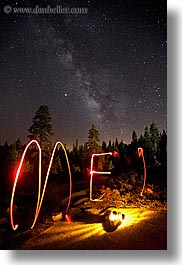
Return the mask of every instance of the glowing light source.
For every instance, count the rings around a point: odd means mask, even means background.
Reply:
[[[105,222],[103,223],[103,227],[105,231],[110,232],[112,232],[116,230],[121,224],[125,217],[126,216],[122,213],[118,211],[114,210],[108,210],[110,211],[106,211],[105,216]]]
[[[66,215],[68,211],[70,206],[72,189],[72,182],[71,171],[69,161],[68,159],[66,150],[62,142],[58,141],[55,144],[52,153],[45,179],[44,186],[41,195],[41,156],[42,156],[41,152],[41,148],[38,142],[39,141],[33,140],[29,142],[25,148],[25,149],[21,158],[20,163],[16,172],[16,175],[14,183],[11,197],[10,210],[10,214],[11,226],[13,230],[16,230],[18,228],[18,224],[14,225],[13,216],[13,204],[15,192],[16,187],[17,183],[21,170],[26,153],[31,144],[35,144],[37,145],[39,152],[39,183],[38,194],[36,210],[33,223],[31,227],[32,228],[33,228],[36,222],[40,211],[44,196],[48,179],[50,172],[54,156],[57,147],[59,144],[63,148],[67,163],[69,175],[70,183],[70,189],[68,203],[66,211]]]
[[[150,188],[148,188],[146,189],[147,193],[152,194],[153,194],[153,190]]]
[[[119,229],[122,229],[133,225],[145,220],[150,219],[151,219],[154,214],[154,211],[146,209],[145,210],[138,208],[124,208],[126,209],[122,209],[122,213],[124,213],[125,217],[123,221],[121,227],[120,225]]]
[[[124,219],[122,214],[120,213],[115,212],[117,211],[111,211],[110,215],[109,216],[109,220],[112,221],[120,220],[121,221]]]
[[[106,235],[107,231],[103,229],[103,223],[97,220],[95,222],[85,223],[85,220],[78,222],[78,221],[67,223],[69,222],[62,222],[61,224],[58,222],[46,229],[35,241],[35,237],[30,238],[27,242],[25,241],[24,245],[25,249],[47,249],[47,246],[51,246],[54,244],[55,249],[60,249],[59,241],[64,248],[65,249],[80,249],[79,245],[80,241],[82,246],[89,246],[85,244],[89,243],[90,247],[90,242],[94,242],[95,239],[97,244],[103,241],[106,238],[101,236]],[[150,220],[149,223],[157,212],[148,209],[134,208],[127,208],[117,209],[113,208],[112,210],[116,210],[118,212],[124,213],[125,217],[121,225],[117,229],[118,234],[116,236],[117,239],[122,240],[122,233],[124,228],[128,236],[128,240],[132,240],[133,237],[130,228],[135,226],[139,231],[143,232],[143,222]],[[86,241],[84,240],[91,239],[91,241]],[[137,230],[133,229],[133,233]],[[60,233],[61,235],[61,243],[60,240]],[[99,246],[96,248],[99,249]]]
[[[71,222],[71,217],[67,214],[66,213],[65,218],[67,222]]]
[[[139,159],[143,154],[143,150],[140,146],[138,149],[138,153]]]
[[[38,148],[39,152],[39,184],[38,193],[37,204],[35,216],[36,216],[38,207],[39,205],[40,198],[41,182],[41,148],[39,144],[36,140],[33,140],[29,142],[25,148],[24,152],[23,153],[17,170],[16,173],[15,179],[12,192],[10,206],[10,216],[11,226],[13,230],[16,230],[18,228],[18,224],[14,225],[13,216],[13,204],[15,192],[16,187],[17,183],[21,170],[26,153],[28,149],[32,144],[36,144]]]
[[[102,199],[100,199],[104,196],[103,195],[98,199],[92,199],[92,179],[94,174],[111,174],[111,172],[109,172],[97,171],[93,170],[93,165],[94,157],[99,156],[111,155],[114,153],[110,152],[107,152],[109,153],[102,153],[96,154],[92,154],[91,161],[90,177],[90,201],[102,201]]]
[[[114,156],[112,157],[119,158],[120,158],[120,154],[116,151],[113,151],[112,155]]]
[[[138,154],[139,158],[142,157],[143,163],[144,171],[143,175],[144,173],[144,178],[143,187],[140,195],[143,196],[144,188],[145,190],[146,180],[146,168],[145,159],[143,154],[143,150],[140,146],[138,149]]]

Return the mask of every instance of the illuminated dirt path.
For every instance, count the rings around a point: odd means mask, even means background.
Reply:
[[[124,212],[126,216],[124,223],[114,232],[104,232],[101,221],[101,217],[96,217],[92,218],[89,216],[83,215],[81,220],[69,223],[60,221],[55,223],[47,229],[33,236],[22,244],[18,249],[93,249],[133,249],[167,249],[167,223],[166,219],[167,213],[163,210],[159,211],[135,209],[123,209],[122,212]]]

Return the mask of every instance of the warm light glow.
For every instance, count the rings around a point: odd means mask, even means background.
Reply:
[[[144,180],[142,190],[140,195],[143,196],[144,188],[145,190],[146,180],[146,167],[145,160],[143,152],[143,150],[140,146],[138,149],[138,154],[139,158],[142,157],[143,162],[144,172],[143,170]]]
[[[120,154],[116,151],[113,151],[112,155],[114,156],[112,157],[119,158],[120,158]]]
[[[122,223],[119,227],[119,229],[122,229],[138,223],[149,218],[150,218],[151,215],[153,215],[153,211],[145,209],[145,210],[137,208],[124,208],[120,209],[116,209],[117,212],[123,214],[125,215],[125,217],[122,221]]]
[[[35,239],[30,239],[25,246],[28,248],[30,243],[32,249],[37,248],[35,249],[42,248],[44,241],[46,245],[53,244],[57,244],[60,240],[60,233],[61,235],[61,241],[64,247],[66,248],[72,249],[76,248],[76,244],[87,239],[95,237],[101,237],[107,233],[103,228],[103,224],[98,222],[93,223],[89,223],[88,219],[88,223],[78,222],[58,222],[41,233],[40,239],[34,240]],[[130,228],[131,226],[140,224],[140,223],[154,217],[155,211],[145,209],[133,208],[124,208],[120,209],[115,209],[116,211],[122,213],[120,214],[125,214],[125,218],[115,232],[118,236],[117,238],[120,238],[122,241],[122,229],[128,229],[128,232],[131,232]],[[138,228],[142,230],[142,225]],[[106,237],[103,237],[103,241],[104,239]]]
[[[60,233],[61,235],[61,241],[66,249],[69,245],[69,249],[76,247],[78,243],[87,239],[98,236],[98,237],[103,235],[106,233],[103,229],[102,223],[97,223],[87,224],[79,222],[62,222],[60,223],[58,222],[41,233],[41,239],[36,240],[30,239],[27,243],[27,247],[30,241],[31,243],[32,250],[34,247],[36,248],[40,246],[46,242],[46,245],[51,244],[55,244],[60,241]],[[25,246],[26,248],[26,244],[25,242]]]
[[[93,165],[94,157],[97,156],[97,157],[100,156],[110,155],[114,154],[111,152],[107,152],[109,153],[102,153],[96,154],[92,154],[91,160],[91,164],[90,175],[91,176],[90,179],[90,201],[102,201],[102,199],[101,198],[97,199],[92,199],[92,179],[94,174],[111,174],[111,172],[109,172],[97,171],[93,170]]]
[[[153,194],[153,190],[151,188],[147,188],[146,190],[149,194]]]
[[[55,152],[58,145],[61,145],[62,149],[63,148],[67,163],[69,173],[70,185],[70,191],[69,196],[68,203],[66,211],[66,215],[68,211],[70,206],[71,198],[72,186],[72,182],[71,171],[69,161],[68,159],[66,150],[63,144],[61,143],[63,142],[57,141],[55,144],[54,148],[53,149],[50,161],[47,172],[44,185],[41,198],[37,211],[34,221],[34,222],[31,228],[33,228],[33,227],[35,224],[38,217],[43,200],[45,192],[48,179],[50,172],[50,171],[52,164]]]
[[[66,213],[65,218],[67,222],[71,222],[71,217],[67,214]]]
[[[138,149],[138,153],[139,159],[143,154],[143,150],[140,146]]]
[[[39,144],[36,140],[31,140],[27,145],[24,151],[19,165],[17,170],[15,179],[14,183],[11,197],[10,212],[10,217],[12,229],[15,230],[18,228],[18,225],[14,225],[13,218],[13,204],[15,191],[17,183],[21,170],[26,153],[31,144],[36,144],[39,150],[39,181],[38,196],[36,210],[34,220],[32,225],[31,228],[33,228],[37,220],[40,210],[43,200],[46,188],[47,183],[51,168],[55,152],[58,145],[61,145],[62,149],[63,148],[67,163],[69,173],[70,185],[70,190],[67,208],[66,211],[66,215],[68,211],[70,206],[71,198],[72,186],[72,182],[71,171],[69,161],[68,159],[66,150],[64,146],[61,141],[56,142],[54,147],[52,153],[45,180],[43,190],[41,195],[41,191],[41,148]]]
[[[32,144],[34,144],[38,147],[39,155],[39,181],[38,196],[36,210],[35,216],[36,216],[38,207],[39,205],[40,198],[41,182],[41,148],[37,140],[31,140],[27,145],[23,153],[17,170],[12,192],[10,206],[10,216],[11,226],[13,230],[16,230],[18,228],[18,224],[14,225],[13,216],[13,204],[15,192],[16,187],[17,183],[22,167],[25,156],[28,149]]]
[[[117,214],[118,213],[114,214],[113,212],[114,211],[112,211],[109,216],[109,220],[112,221],[116,221],[117,220],[122,221],[123,217],[122,219],[122,214],[121,213]]]

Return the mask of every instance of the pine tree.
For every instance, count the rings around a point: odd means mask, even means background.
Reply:
[[[137,141],[137,135],[135,131],[133,131],[132,134],[132,143],[135,143],[136,145]]]
[[[10,147],[9,156],[9,158],[11,162],[15,162],[15,164],[18,160],[20,156],[20,154],[22,151],[22,144],[20,140],[21,139],[17,139]]]
[[[92,128],[89,130],[88,137],[88,149],[90,154],[96,152],[100,150],[99,145],[99,133],[94,124],[92,124]]]
[[[53,135],[53,131],[51,121],[51,117],[48,106],[46,105],[43,105],[39,106],[37,111],[36,111],[35,115],[32,120],[32,124],[28,130],[30,134],[27,136],[31,141],[31,139],[35,139],[38,140],[41,146],[44,151],[50,151],[52,145],[51,142],[51,138]]]
[[[129,148],[131,153],[132,160],[134,161],[133,164],[137,162],[135,161],[136,159],[137,150],[138,146],[137,135],[135,131],[132,132],[132,137],[131,144]]]
[[[150,131],[150,137],[152,145],[152,151],[153,155],[156,155],[159,141],[159,131],[157,126],[155,122],[151,122],[153,123],[150,125],[149,133]]]
[[[108,150],[109,152],[112,151],[112,147],[111,140],[109,140],[108,146]]]
[[[22,148],[22,144],[20,139],[18,138],[15,142],[14,144],[17,150],[21,151]]]
[[[83,144],[85,145],[80,145],[79,148],[79,166],[82,173],[83,171],[83,174],[88,174],[90,166],[90,157],[88,151],[87,143]]]
[[[118,144],[118,139],[116,137],[115,143],[115,147],[118,148],[119,142]]]
[[[150,160],[152,155],[152,145],[150,136],[148,127],[146,126],[144,130],[144,144],[145,142],[144,147],[145,155],[147,162],[148,164]]]
[[[105,141],[103,141],[102,144],[102,148],[103,152],[107,152],[107,146]]]
[[[59,153],[58,151],[54,158],[54,163],[52,164],[51,171],[52,174],[59,174],[63,171],[62,166],[61,160],[59,154]]]
[[[159,148],[160,152],[160,162],[163,164],[167,163],[167,134],[165,130],[163,130],[163,132],[160,136]]]
[[[138,146],[144,148],[145,144],[145,139],[143,135],[141,134],[138,140]]]
[[[151,149],[151,141],[148,127],[146,126],[144,130],[144,134],[145,144],[145,148],[150,149]]]
[[[102,151],[101,147],[99,145],[99,133],[94,124],[92,124],[92,126],[90,130],[89,129],[88,138],[87,146],[88,150],[88,156],[87,165],[91,166],[90,165],[90,162],[91,154],[96,153],[98,153]],[[96,169],[101,171],[103,169],[104,161],[104,157],[97,157],[99,158],[95,158],[94,162],[94,166]]]

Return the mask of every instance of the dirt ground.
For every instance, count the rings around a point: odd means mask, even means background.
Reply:
[[[109,249],[114,250],[167,250],[167,221],[166,211],[158,211],[135,209],[122,209],[122,212],[125,214],[126,218],[122,224],[113,232],[105,232],[99,216],[92,216],[90,215],[80,216],[81,221],[75,221],[69,222],[61,221],[55,222],[49,227],[43,231],[35,233],[30,237],[24,233],[24,242],[14,248],[28,250],[32,249],[45,250],[53,250],[57,249],[64,250],[105,250]],[[12,243],[11,247],[13,247]]]
[[[49,183],[39,218],[34,228],[30,230],[30,227],[35,209],[32,208],[31,198],[26,194],[24,201],[24,210],[26,204],[26,211],[22,212],[23,208],[19,207],[20,209],[19,219],[20,225],[18,231],[12,231],[10,226],[9,217],[6,211],[6,216],[0,216],[0,245],[0,249],[21,249],[25,250],[34,249],[42,249],[51,250],[56,249],[99,250],[105,250],[109,249],[124,250],[134,249],[139,250],[163,250],[167,249],[167,209],[165,205],[158,204],[153,207],[123,207],[116,210],[126,215],[120,226],[115,231],[111,232],[106,231],[104,227],[104,214],[95,203],[90,205],[88,193],[89,180],[79,183],[75,183],[73,187],[72,202],[70,213],[70,222],[62,220],[53,221],[52,216],[59,213],[60,209],[60,202],[65,200],[66,195],[68,195],[68,184],[58,185],[55,183]],[[5,211],[9,203],[8,199],[4,201],[1,205],[1,209]],[[78,192],[81,188],[83,189]]]

